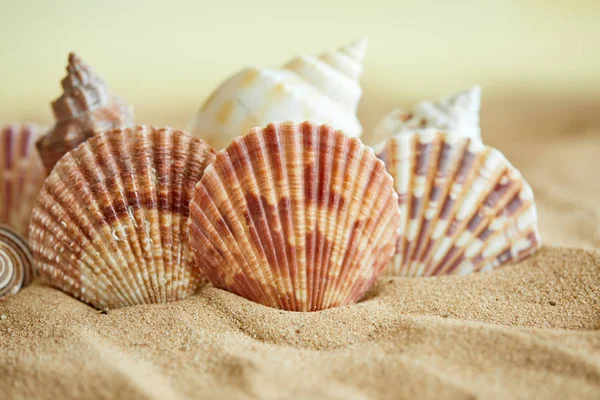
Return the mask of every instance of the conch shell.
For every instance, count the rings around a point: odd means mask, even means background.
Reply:
[[[0,225],[0,301],[6,297],[15,294],[30,283],[33,277],[32,258],[31,252],[27,244],[26,240],[10,228],[6,226]]]
[[[397,135],[374,149],[394,179],[395,188],[398,193],[401,212],[400,228],[402,235],[398,243],[397,253],[387,269],[387,275],[414,276],[425,276],[445,274],[465,274],[492,269],[521,260],[536,251],[542,245],[537,226],[537,214],[532,190],[516,168],[512,166],[498,150],[484,146],[477,140],[430,129],[401,135]]]
[[[11,124],[0,128],[0,223],[8,225],[22,235],[26,235],[28,229],[30,214],[33,207],[34,200],[42,184],[45,175],[41,161],[35,147],[35,143],[43,129],[36,124]]]
[[[328,126],[307,122],[298,124],[290,123],[269,124],[266,128],[255,128],[218,153],[215,162],[207,168],[195,191],[190,207],[190,237],[197,268],[213,285],[267,306],[294,311],[312,311],[354,303],[367,291],[393,256],[399,235],[400,215],[392,178],[371,150],[356,138],[350,138]]]
[[[67,75],[61,82],[64,92],[59,98],[52,103],[53,112],[57,121],[55,125],[37,144],[44,166],[49,173],[57,161],[66,153],[97,133],[116,128],[129,126],[133,124],[133,109],[121,98],[109,94],[106,83],[80,58],[71,52],[68,59]]]
[[[294,59],[279,69],[273,69],[254,67],[247,68],[236,74],[220,86],[206,101],[193,124],[192,133],[218,149],[224,148],[235,138],[246,133],[253,127],[262,126],[275,121],[300,121],[309,120],[319,123],[327,123],[340,129],[350,136],[360,136],[362,127],[356,115],[356,111],[362,92],[359,81],[363,68],[363,62],[368,43],[364,38],[338,50],[325,52],[318,57],[302,56]]]
[[[170,302],[181,299],[195,292],[203,280],[193,269],[192,255],[189,245],[187,219],[194,186],[200,179],[206,166],[214,159],[215,153],[205,142],[188,134],[168,128],[159,129],[149,126],[138,126],[125,129],[117,129],[96,135],[61,158],[45,181],[33,210],[29,236],[36,267],[42,276],[54,286],[97,308],[115,308],[137,304]]]
[[[396,134],[408,133],[427,128],[434,128],[443,130],[451,134],[456,134],[474,139],[481,140],[479,120],[481,101],[481,90],[479,86],[475,86],[469,89],[444,98],[436,102],[422,101],[413,106],[412,110],[396,109],[387,114],[379,123],[375,129],[372,140],[375,144],[391,137]]]

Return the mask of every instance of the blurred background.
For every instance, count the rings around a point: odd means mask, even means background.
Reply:
[[[341,0],[307,0],[292,2],[279,0],[229,1],[106,0],[102,1],[66,0],[0,1],[0,6],[0,52],[2,59],[0,82],[0,123],[26,120],[51,125],[50,101],[58,97],[69,51],[75,51],[106,79],[112,92],[125,98],[134,106],[137,122],[185,128],[213,89],[233,73],[247,65],[278,66],[300,53],[317,54],[365,36],[370,40],[362,83],[365,92],[358,112],[367,134],[388,110],[421,99],[438,98],[478,83],[483,87],[482,130],[484,142],[501,149],[529,180],[536,194],[542,232],[547,243],[600,248],[600,180],[595,177],[600,165],[600,0],[440,1],[371,0],[360,2]]]
[[[107,0],[101,1],[67,0],[1,0],[0,6],[0,52],[3,58],[0,78],[0,121],[29,119],[49,123],[51,119],[49,102],[60,95],[59,79],[63,76],[69,51],[75,51],[105,78],[113,92],[126,98],[134,105],[139,122],[184,126],[215,87],[234,72],[247,65],[278,66],[299,53],[317,54],[323,50],[338,47],[365,35],[370,39],[363,78],[365,92],[360,113],[367,130],[390,108],[419,99],[439,97],[478,82],[482,86],[485,100],[517,94],[594,96],[600,93],[600,0],[436,1],[369,0],[364,2],[309,0],[290,2],[278,0],[228,1]]]

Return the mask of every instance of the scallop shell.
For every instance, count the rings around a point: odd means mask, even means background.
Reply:
[[[168,128],[155,128],[148,125],[123,129],[117,129],[95,136],[65,155],[56,165],[44,183],[33,210],[29,237],[37,269],[52,285],[97,308],[115,308],[138,304],[175,301],[195,292],[201,283],[201,277],[193,270],[192,255],[189,245],[187,221],[194,186],[200,179],[207,164],[214,159],[214,151],[204,142],[185,133]]]
[[[423,101],[416,104],[411,110],[397,109],[390,112],[379,122],[374,132],[373,142],[378,143],[391,137],[396,134],[412,132],[426,128],[442,129],[450,133],[481,140],[479,121],[481,98],[481,90],[479,86],[475,86],[469,89],[444,98],[437,102]]]
[[[7,226],[0,225],[0,302],[7,296],[14,295],[30,283],[33,277],[32,259],[32,255],[25,239],[17,233]]]
[[[34,144],[40,135],[42,128],[33,124],[11,124],[1,127],[0,151],[0,223],[8,225],[22,235],[26,235],[29,224],[29,220],[35,197],[41,187],[44,177],[44,170]]]
[[[48,173],[62,156],[95,134],[111,129],[133,125],[133,109],[121,98],[109,94],[107,86],[103,79],[99,76],[75,54],[71,53],[68,60],[67,75],[61,82],[64,93],[51,104],[57,123],[37,144],[44,165]]]
[[[393,137],[375,149],[394,179],[402,215],[400,227],[402,234],[397,247],[397,253],[387,269],[387,275],[422,276],[446,274],[464,274],[496,268],[506,264],[516,262],[530,255],[540,247],[541,241],[537,227],[537,213],[532,190],[517,169],[513,167],[499,151],[483,145],[477,140],[444,133],[432,129]]]
[[[301,124],[287,123],[269,124],[265,129],[255,128],[219,153],[197,186],[190,207],[190,239],[197,267],[213,285],[265,305],[286,310],[301,311],[319,310],[357,302],[383,270],[393,256],[399,233],[399,212],[392,179],[373,152],[356,138],[350,138],[328,126],[306,122]]]
[[[206,101],[193,124],[192,133],[204,139],[215,148],[220,149],[225,147],[235,138],[246,133],[253,127],[262,126],[275,121],[300,121],[309,120],[333,125],[341,129],[349,136],[359,136],[363,130],[355,113],[362,93],[359,81],[363,68],[363,62],[368,43],[367,39],[362,39],[338,50],[325,52],[318,57],[302,56],[294,59],[279,69],[273,69],[254,67],[247,68],[236,74],[220,86]]]

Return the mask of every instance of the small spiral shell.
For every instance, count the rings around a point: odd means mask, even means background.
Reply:
[[[57,161],[65,154],[95,134],[114,128],[125,127],[133,125],[133,112],[131,107],[121,98],[111,95],[104,80],[99,76],[79,57],[75,54],[71,53],[68,60],[67,75],[61,82],[64,93],[51,104],[57,122],[53,128],[37,142],[37,147],[48,174]]]
[[[441,129],[450,133],[477,140],[481,140],[479,119],[481,102],[481,90],[479,86],[474,86],[466,90],[443,98],[438,101],[421,101],[409,109],[400,108],[393,110],[384,116],[375,129],[369,142],[376,143],[389,139],[392,135],[409,133],[427,128]]]
[[[14,295],[30,283],[33,277],[33,267],[32,254],[25,239],[8,227],[0,224],[0,300],[2,300],[7,296]]]

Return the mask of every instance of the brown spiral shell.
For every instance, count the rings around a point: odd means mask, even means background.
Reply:
[[[206,170],[196,189],[190,208],[190,239],[198,269],[212,284],[264,305],[291,311],[311,311],[349,304],[358,301],[382,272],[394,254],[399,222],[398,198],[393,188],[393,180],[371,150],[358,139],[348,137],[328,126],[307,122],[269,124],[265,129],[255,128],[247,135],[238,139],[217,154],[216,160]]]
[[[44,183],[33,209],[29,236],[36,267],[42,276],[54,286],[97,308],[115,308],[138,304],[170,302],[181,299],[195,292],[203,281],[193,266],[188,237],[188,225],[189,205],[195,185],[200,179],[207,164],[214,159],[214,151],[203,141],[175,129],[138,126],[129,128],[112,130],[95,136],[61,158]]]
[[[21,289],[29,284],[33,278],[32,255],[25,239],[10,228],[0,224],[0,300],[8,296],[18,293]]]
[[[133,125],[133,112],[131,107],[121,98],[111,95],[104,80],[99,76],[79,57],[72,52],[68,58],[67,75],[61,82],[64,93],[51,104],[56,121],[55,126],[41,138],[37,145],[40,154],[45,168],[49,172],[58,160],[65,154],[95,134],[114,128],[125,127]]]

